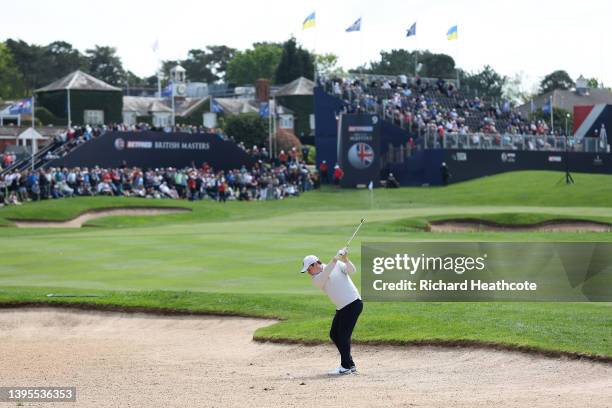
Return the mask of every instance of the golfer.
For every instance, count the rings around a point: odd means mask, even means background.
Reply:
[[[355,273],[356,269],[352,262],[347,258],[348,248],[342,248],[332,259],[328,265],[322,264],[318,257],[314,255],[309,255],[304,258],[301,273],[308,272],[312,279],[313,284],[325,292],[336,307],[336,312],[331,326],[330,337],[339,351],[342,365],[328,374],[336,375],[356,373],[356,367],[351,355],[351,335],[363,308],[363,304],[359,293],[349,275]]]

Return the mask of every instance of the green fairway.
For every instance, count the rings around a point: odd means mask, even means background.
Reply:
[[[327,260],[345,243],[362,216],[368,221],[353,244],[352,262],[360,263],[359,242],[380,241],[466,240],[473,241],[612,241],[612,233],[534,233],[516,232],[430,233],[419,230],[429,221],[450,218],[475,218],[517,225],[559,219],[582,219],[612,222],[612,176],[575,174],[576,185],[561,184],[562,172],[523,172],[505,174],[445,187],[375,190],[373,198],[367,190],[343,191],[331,188],[280,201],[216,203],[95,197],[58,200],[0,209],[0,223],[9,224],[11,219],[70,219],[88,209],[124,206],[177,206],[191,208],[193,212],[159,216],[109,217],[89,222],[96,227],[69,230],[0,228],[0,302],[88,302],[137,307],[149,307],[284,318],[283,322],[257,331],[257,338],[315,341],[326,341],[329,323],[334,309],[322,293],[312,286],[308,277],[298,273],[303,256],[312,252]],[[612,304],[512,303],[369,303],[354,335],[357,341],[401,343],[424,341],[474,341],[612,357]],[[49,298],[47,293],[102,294],[100,298],[89,297]]]

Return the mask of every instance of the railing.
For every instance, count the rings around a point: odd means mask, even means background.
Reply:
[[[409,83],[416,81],[417,77],[406,75],[386,75],[370,74],[351,73],[344,75],[342,79],[347,79],[353,81],[357,80],[361,81],[370,82],[382,82],[386,81],[400,83],[404,82]],[[440,78],[419,77],[422,83],[427,83],[433,85],[435,85]],[[457,88],[457,78],[441,78],[447,83],[451,83]]]
[[[433,130],[425,133],[421,146],[426,149],[452,149],[481,150],[506,150],[529,151],[565,151],[567,142],[567,150],[571,152],[604,153],[610,152],[608,142],[599,138],[586,138],[564,137],[548,135],[491,134],[481,133],[460,134],[456,133],[446,133],[442,136]]]

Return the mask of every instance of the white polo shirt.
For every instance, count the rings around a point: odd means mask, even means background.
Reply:
[[[356,271],[354,266],[349,260],[348,264],[338,260],[335,265],[331,264],[323,265],[323,271],[311,277],[314,285],[324,291],[335,305],[337,310],[339,310],[357,299],[361,299],[360,295],[349,275],[353,274]]]

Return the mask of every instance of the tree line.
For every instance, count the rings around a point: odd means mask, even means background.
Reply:
[[[33,90],[48,84],[77,69],[84,71],[112,85],[125,88],[133,87],[152,88],[157,87],[157,75],[140,77],[124,67],[115,47],[99,45],[81,52],[66,41],[55,41],[45,45],[30,44],[22,40],[9,39],[0,43],[0,99],[13,99],[30,95]],[[346,73],[338,64],[338,57],[333,54],[316,55],[300,46],[293,37],[283,43],[273,42],[257,42],[244,51],[223,45],[212,45],[199,49],[190,49],[184,59],[162,61],[162,71],[167,74],[172,66],[179,64],[185,68],[188,80],[195,82],[218,83],[223,82],[233,85],[253,84],[258,78],[268,78],[275,84],[287,83],[301,76],[313,79],[315,68],[329,76],[341,76]],[[354,73],[386,75],[412,74],[416,72],[422,77],[445,78],[458,78],[464,91],[472,95],[495,99],[504,98],[524,103],[534,96],[556,89],[571,89],[575,83],[564,70],[554,71],[542,79],[535,94],[522,90],[520,75],[510,78],[499,73],[488,65],[475,72],[469,72],[458,67],[451,56],[427,51],[409,51],[401,49],[395,49],[388,51],[381,51],[378,59],[348,71]],[[592,78],[587,80],[589,87],[599,87],[598,79]]]

